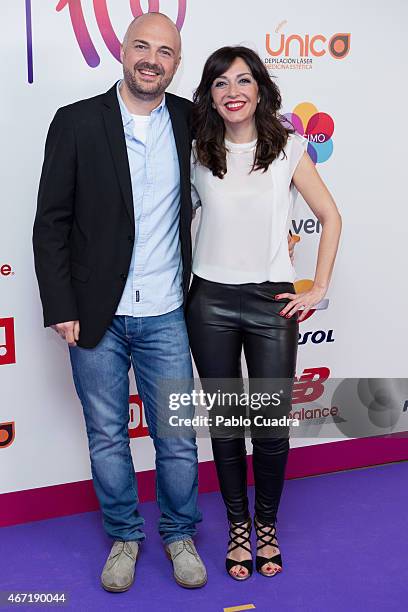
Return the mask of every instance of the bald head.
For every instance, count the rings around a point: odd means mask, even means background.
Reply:
[[[123,39],[122,48],[126,48],[133,36],[138,34],[138,29],[145,27],[152,29],[166,31],[166,29],[174,35],[175,51],[176,49],[179,56],[181,52],[181,38],[180,33],[175,23],[165,14],[158,12],[153,12],[149,13],[146,13],[136,17],[129,25]]]
[[[181,39],[180,34],[176,26],[169,17],[161,13],[146,13],[134,19],[127,29],[121,48],[121,59],[123,66],[124,79],[128,93],[136,99],[147,101],[158,101],[172,80],[181,60]]]

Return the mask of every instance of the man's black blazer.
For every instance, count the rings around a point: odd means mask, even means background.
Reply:
[[[39,188],[37,210],[33,233],[35,266],[43,308],[45,326],[72,320],[80,320],[80,336],[78,345],[85,348],[95,347],[111,323],[122,295],[130,266],[135,234],[132,188],[123,124],[115,84],[107,93],[58,109],[50,126],[45,147],[45,154]],[[190,125],[191,101],[168,93],[166,100],[173,127],[180,168],[180,219],[179,228],[183,267],[183,289],[186,298],[191,272],[191,226],[192,210],[190,190],[190,160],[191,142]]]

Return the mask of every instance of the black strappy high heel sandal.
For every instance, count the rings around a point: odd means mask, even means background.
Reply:
[[[250,553],[251,553],[250,542],[250,538],[252,527],[252,522],[250,517],[247,521],[236,523],[229,522],[229,535],[228,552],[227,554],[240,547]],[[253,559],[238,561],[232,559],[226,558],[226,569],[228,573],[233,579],[240,580],[245,580],[251,576],[253,571]],[[239,565],[243,566],[248,571],[248,575],[241,577],[232,575],[230,570]],[[233,544],[231,548],[229,546]]]
[[[259,573],[266,577],[272,577],[281,572],[282,570],[282,561],[281,554],[278,553],[269,558],[258,555],[256,555],[256,568]],[[257,539],[261,541],[261,545],[257,545],[257,551],[268,545],[278,548],[278,542],[276,538],[276,530],[275,523],[271,524],[261,524],[255,516],[255,521],[254,521]],[[262,571],[262,567],[270,562],[280,566],[274,573],[266,573]]]

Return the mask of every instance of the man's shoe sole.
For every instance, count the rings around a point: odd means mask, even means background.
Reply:
[[[180,586],[184,588],[191,589],[200,588],[204,586],[207,582],[207,576],[206,576],[204,581],[198,584],[190,585],[192,584],[185,583],[178,578],[175,573],[173,573],[176,583]],[[172,561],[171,555],[169,551],[166,549],[165,551],[167,556],[170,561]]]
[[[101,580],[101,584],[104,590],[110,592],[124,592],[130,589],[134,582],[134,577],[133,580],[127,585],[123,587],[112,587],[104,585],[104,584]]]

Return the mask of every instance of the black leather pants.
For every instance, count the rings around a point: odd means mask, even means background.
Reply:
[[[279,407],[279,416],[288,414],[291,408],[291,393],[295,372],[298,341],[298,324],[296,315],[289,319],[278,315],[288,300],[275,301],[273,295],[286,292],[294,293],[293,283],[223,284],[213,282],[194,276],[187,301],[186,317],[191,349],[204,390],[216,390],[210,379],[216,380],[219,389],[220,379],[228,379],[222,384],[227,391],[242,389],[241,354],[244,349],[250,383],[249,393],[271,389],[276,390],[276,379],[280,379],[284,388],[284,399]],[[253,464],[255,487],[255,514],[262,523],[270,524],[275,522],[284,482],[284,477],[289,447],[288,430],[284,427],[282,436],[264,428],[259,435],[251,423],[251,435],[253,447]],[[249,516],[247,488],[246,448],[243,428],[237,435],[237,428],[220,436],[219,432],[211,431],[212,447],[221,491],[227,510],[228,519],[233,522],[245,521]]]

